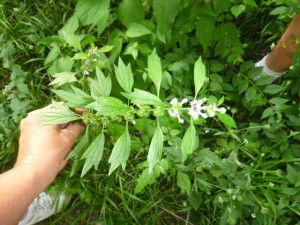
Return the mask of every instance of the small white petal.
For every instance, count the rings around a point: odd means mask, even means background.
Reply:
[[[171,105],[174,105],[178,103],[178,99],[177,98],[173,98],[170,102]]]

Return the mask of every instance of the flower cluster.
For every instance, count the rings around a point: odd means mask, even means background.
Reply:
[[[188,114],[195,120],[199,119],[199,117],[205,118],[205,119],[209,117],[214,117],[216,114],[218,112],[223,114],[226,113],[226,109],[223,107],[217,107],[216,103],[212,103],[206,104],[208,99],[206,98],[201,98],[203,99],[194,100],[190,102],[190,108],[188,108]],[[183,100],[179,102],[177,98],[175,98],[170,101],[171,107],[170,111],[169,109],[168,111],[170,116],[178,119],[179,123],[183,123],[184,121],[182,117],[180,116],[183,110],[184,110],[183,105],[184,104],[188,103],[188,99],[184,98]]]
[[[84,59],[83,58],[84,63],[82,67],[83,71],[84,76],[85,75],[89,75],[90,72],[94,72],[93,71],[94,66],[93,63],[97,62],[98,58],[97,54],[98,48],[96,47],[94,48],[92,48],[88,50],[88,57]]]

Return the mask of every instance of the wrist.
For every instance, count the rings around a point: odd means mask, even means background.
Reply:
[[[50,183],[52,183],[55,177],[55,176],[50,174],[35,166],[28,164],[16,164],[14,168],[12,170],[19,172],[27,179],[29,183],[33,184],[34,185],[32,186],[36,188],[38,193],[42,192]]]

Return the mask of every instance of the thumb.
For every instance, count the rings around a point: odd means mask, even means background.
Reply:
[[[74,143],[84,128],[84,127],[85,126],[80,123],[69,123],[65,128],[61,130],[69,140],[72,143]]]

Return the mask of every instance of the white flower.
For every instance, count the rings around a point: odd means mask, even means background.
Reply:
[[[185,97],[180,103],[177,98],[173,98],[170,102],[170,103],[172,106],[172,107],[168,112],[170,116],[178,119],[179,123],[184,123],[184,122],[183,118],[180,117],[180,112],[183,104],[187,103],[188,101],[187,97],[186,99]]]
[[[256,218],[256,214],[254,213],[252,214],[251,215],[252,218]]]
[[[83,74],[86,75],[88,75],[90,73],[86,70],[84,70]]]
[[[179,113],[177,109],[171,109],[169,110],[168,111],[168,112],[170,116],[175,118],[176,117],[180,114]]]
[[[199,118],[199,115],[204,118],[205,118],[209,117],[202,111],[206,109],[206,108],[207,107],[202,105],[208,100],[205,98],[198,100],[194,100],[190,103],[191,107],[189,110],[188,114],[191,115],[192,118],[196,120],[197,119]]]

